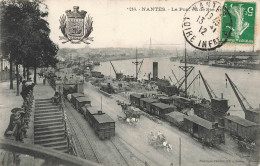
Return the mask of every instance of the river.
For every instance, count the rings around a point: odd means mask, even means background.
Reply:
[[[204,65],[188,65],[195,67],[193,71],[189,77],[188,82],[191,82],[198,73],[199,69],[210,86],[218,97],[220,97],[222,92],[225,98],[229,100],[230,110],[231,114],[240,116],[244,118],[244,114],[240,105],[229,83],[230,82],[226,82],[225,73],[227,73],[231,79],[236,85],[240,91],[242,93],[253,108],[258,108],[260,103],[260,87],[259,89],[260,81],[260,70],[238,69],[216,67]],[[175,84],[176,82],[171,70],[172,68],[178,79],[180,79],[185,73],[178,67],[185,65],[178,62],[171,62],[168,57],[161,57],[159,58],[145,58],[142,66],[140,72],[139,77],[143,77],[147,73],[152,73],[152,63],[156,61],[158,64],[159,71],[158,72],[159,78],[163,78],[164,76],[169,80],[169,75]],[[112,61],[113,64],[117,72],[122,72],[128,75],[135,75],[135,65],[131,62],[136,61],[132,59],[130,60],[124,60]],[[190,87],[188,91],[189,93],[209,99],[209,98],[204,85],[201,78],[195,81]],[[114,77],[115,79],[115,74],[111,66],[110,62],[101,62],[101,65],[95,67],[95,70],[103,73],[104,75]],[[248,108],[246,104],[244,105]]]

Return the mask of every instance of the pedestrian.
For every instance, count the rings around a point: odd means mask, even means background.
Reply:
[[[26,98],[27,91],[26,93],[27,89],[26,82],[24,79],[22,82],[22,89],[21,93],[20,93],[24,101]]]
[[[7,137],[9,132],[12,131],[13,131],[14,125],[15,127],[14,122],[15,118],[15,114],[18,109],[16,108],[15,108],[11,110],[12,114],[10,115],[10,119],[9,124],[4,134],[4,136],[6,136]]]

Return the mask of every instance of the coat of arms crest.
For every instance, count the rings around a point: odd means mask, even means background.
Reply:
[[[89,15],[86,17],[87,12],[82,10],[80,12],[78,6],[74,6],[73,8],[74,10],[73,11],[69,10],[66,11],[66,16],[63,14],[60,18],[60,27],[61,31],[63,34],[63,36],[60,36],[60,40],[66,40],[62,42],[63,44],[69,42],[69,41],[74,44],[78,44],[82,42],[86,44],[90,44],[89,41],[93,41],[93,37],[89,37],[89,36],[93,30],[92,23],[93,25],[92,17],[89,16]]]

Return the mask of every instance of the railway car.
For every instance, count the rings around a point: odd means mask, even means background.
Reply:
[[[150,98],[141,98],[140,101],[140,109],[146,112],[150,112],[150,107],[151,103],[155,103],[160,101],[158,99]]]
[[[257,124],[248,120],[241,118],[237,116],[230,115],[225,117],[225,129],[231,133],[233,135],[237,137],[241,140],[245,140],[251,142],[256,140],[259,133],[259,128],[260,126]]]
[[[108,138],[108,139],[115,135],[115,122],[109,115],[105,114],[100,111],[99,110],[98,114],[94,114],[93,117],[93,126],[92,126],[95,132],[99,138],[103,140],[104,139]]]
[[[68,94],[71,94],[76,92],[75,85],[64,85],[63,88],[63,94],[66,98]]]
[[[165,119],[169,122],[170,122],[171,125],[175,125],[176,126],[180,129],[183,129],[184,123],[184,117],[188,116],[184,114],[176,111],[172,112],[171,112],[167,114],[165,114]]]
[[[98,110],[100,110],[96,107],[89,107],[83,106],[85,107],[82,107],[83,114],[86,120],[89,122],[90,126],[93,126],[93,115],[94,115],[98,114]]]
[[[158,116],[162,118],[165,118],[165,114],[172,112],[176,110],[176,107],[175,106],[162,103],[151,103],[150,115],[151,114]]]
[[[130,94],[130,100],[131,104],[139,108],[140,108],[140,100],[143,98],[145,98],[145,95],[144,94],[140,94],[134,93],[135,94]]]
[[[186,108],[190,108],[192,105],[192,101],[189,99],[184,97],[178,96],[173,96],[173,102],[174,104],[179,110],[180,111]]]
[[[71,96],[71,103],[72,103],[75,108],[76,106],[76,98],[79,97],[84,97],[84,94],[78,93],[72,93]]]
[[[172,104],[173,102],[173,98],[171,97],[159,97],[159,99],[162,103],[167,104]]]
[[[82,107],[87,104],[89,106],[91,106],[91,101],[88,97],[84,96],[85,97],[77,97],[76,100],[76,108],[75,106],[76,110],[77,110],[81,113],[83,113],[81,109],[81,107]]]
[[[204,119],[201,118],[195,115],[190,115],[192,116],[185,116],[184,119],[184,129],[188,132],[193,136],[204,143],[209,145],[214,146],[225,142],[224,129],[225,128],[219,127],[217,123],[213,123]]]

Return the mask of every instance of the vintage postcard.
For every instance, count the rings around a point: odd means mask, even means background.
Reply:
[[[58,165],[93,166],[97,165],[110,166],[259,166],[260,139],[260,4],[259,0],[88,0],[0,0],[0,161],[0,166],[39,166],[43,165],[54,166]]]

